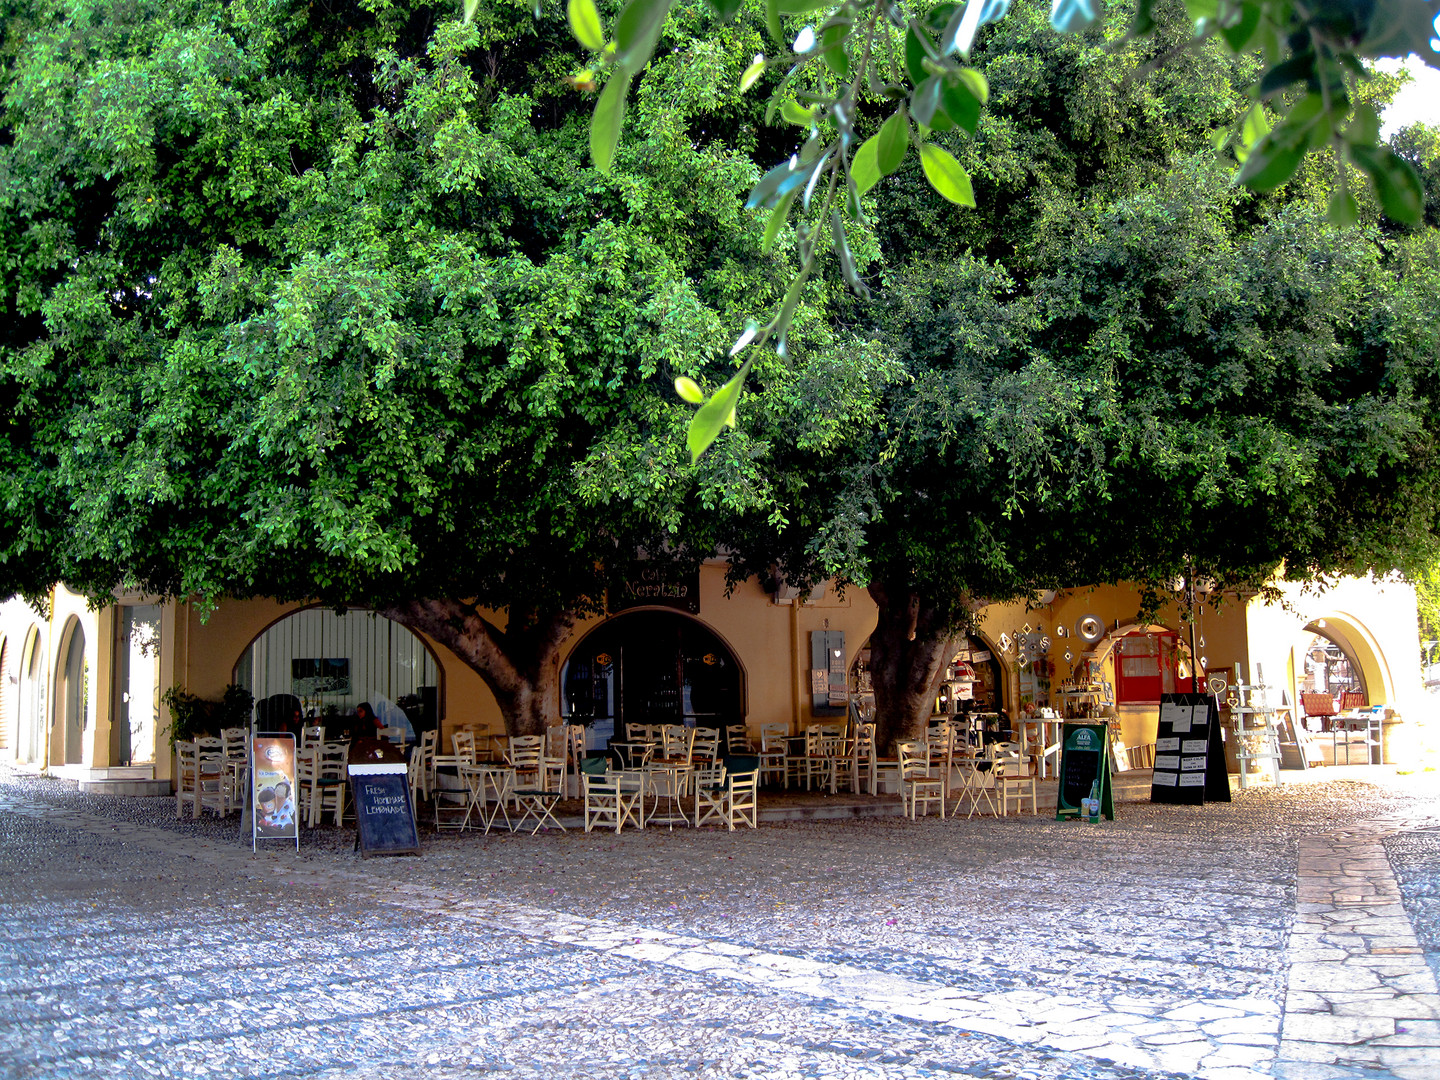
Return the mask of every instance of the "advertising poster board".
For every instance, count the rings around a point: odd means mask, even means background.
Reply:
[[[419,853],[420,846],[405,763],[357,763],[349,766],[357,824],[357,845],[363,857],[379,854]]]
[[[1065,723],[1062,728],[1056,820],[1079,819],[1082,813],[1082,804],[1098,781],[1100,811],[1107,820],[1114,820],[1114,812],[1109,729],[1107,724]]]
[[[296,786],[296,747],[294,735],[286,733],[268,733],[252,738],[250,795],[253,851],[261,840],[292,839],[298,851],[298,794]]]
[[[1220,737],[1219,717],[1215,699],[1206,694],[1178,693],[1162,695],[1157,735],[1151,797],[1152,802],[1173,804],[1202,805],[1206,801],[1230,801],[1230,788]]]

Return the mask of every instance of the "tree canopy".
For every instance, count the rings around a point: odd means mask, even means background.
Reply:
[[[1046,586],[1193,573],[1250,586],[1282,561],[1296,575],[1414,566],[1434,552],[1436,239],[1432,226],[1385,224],[1382,197],[1357,190],[1355,226],[1326,224],[1329,182],[1307,165],[1269,193],[1233,187],[1211,139],[1248,113],[1252,66],[1215,40],[1182,49],[1153,75],[1147,65],[1192,35],[1188,17],[1156,8],[1154,33],[1116,50],[1114,29],[1056,37],[1038,3],[1021,3],[968,51],[989,95],[970,132],[925,136],[964,168],[978,205],[964,211],[939,197],[924,160],[910,154],[842,225],[851,262],[805,262],[810,228],[745,206],[775,157],[803,151],[808,124],[768,124],[766,101],[739,88],[766,24],[758,8],[717,30],[702,5],[677,8],[662,29],[605,173],[582,164],[593,146],[592,103],[561,11],[492,4],[466,24],[426,7],[13,1],[0,51],[0,287],[9,317],[0,331],[0,587],[36,596],[57,579],[101,597],[122,583],[172,595],[265,595],[374,606],[438,638],[483,674],[516,732],[555,716],[557,651],[575,617],[600,606],[608,579],[638,553],[694,561],[725,550],[735,576],[758,572],[868,587],[879,605],[887,738],[912,727],[950,643],[980,604]],[[697,464],[684,444],[692,413],[671,387],[733,385],[737,363],[752,374],[753,398]],[[786,354],[732,352],[733,326],[768,304],[787,310]],[[1427,133],[1417,128],[1394,148],[1428,177]],[[857,120],[862,135],[894,114],[870,102]]]

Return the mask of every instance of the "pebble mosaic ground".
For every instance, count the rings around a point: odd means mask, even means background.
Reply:
[[[86,797],[68,783],[0,773],[0,1077],[891,1077],[1097,1078],[1440,1077],[1440,1048],[1429,1072],[1423,1048],[1395,1072],[1342,1060],[1279,1061],[1302,842],[1333,829],[1393,822],[1385,843],[1410,920],[1432,965],[1439,959],[1440,837],[1440,804],[1433,778],[1402,778],[1382,786],[1345,783],[1238,795],[1236,803],[1193,808],[1122,804],[1117,822],[1091,826],[1036,818],[793,822],[737,832],[425,836],[424,856],[359,860],[349,829],[307,833],[299,855],[273,848],[257,858],[238,846],[235,820],[175,821],[173,801]]]

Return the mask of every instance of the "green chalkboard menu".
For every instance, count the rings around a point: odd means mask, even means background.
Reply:
[[[1215,700],[1207,694],[1178,693],[1162,695],[1157,735],[1151,797],[1152,802],[1175,804],[1201,805],[1206,801],[1230,801],[1230,787],[1221,741],[1218,709]]]
[[[372,764],[353,764],[349,767],[357,822],[357,845],[363,857],[378,854],[419,853],[420,847],[405,765],[401,763],[376,763]]]
[[[1113,790],[1111,779],[1111,757],[1108,724],[1065,723],[1062,728],[1056,820],[1079,819],[1082,815],[1082,800],[1087,799],[1097,782],[1101,813],[1109,820],[1114,820]]]

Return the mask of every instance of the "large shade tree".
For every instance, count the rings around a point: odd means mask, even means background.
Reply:
[[[101,598],[121,584],[179,596],[261,595],[371,606],[444,643],[486,679],[512,731],[538,731],[558,713],[558,650],[576,616],[603,605],[607,582],[641,553],[697,560],[715,547],[701,516],[681,513],[698,491],[715,503],[737,497],[690,467],[682,441],[689,410],[672,395],[676,376],[699,374],[749,300],[781,287],[784,265],[759,253],[760,225],[743,208],[761,107],[738,101],[722,41],[701,41],[656,63],[635,111],[645,133],[622,149],[610,178],[582,166],[589,101],[564,81],[575,53],[558,8],[537,22],[527,7],[498,5],[468,26],[425,5],[46,3],[13,6],[1,54],[0,257],[6,318],[0,328],[1,589],[37,596],[58,579]],[[655,434],[647,500],[611,500],[580,467],[615,442]]]
[[[787,527],[770,530],[758,512],[732,519],[736,572],[781,572],[802,583],[829,576],[868,588],[880,612],[870,657],[883,742],[920,733],[945,663],[986,602],[1024,598],[1036,589],[1128,579],[1156,585],[1178,576],[1211,578],[1237,591],[1259,588],[1278,570],[1303,578],[1421,566],[1435,547],[1435,326],[1424,299],[1435,286],[1435,233],[1384,226],[1376,202],[1362,200],[1363,223],[1345,230],[1326,225],[1327,184],[1315,168],[1274,193],[1246,194],[1215,161],[1209,136],[1245,111],[1246,66],[1219,50],[1186,52],[1158,78],[1137,77],[1153,55],[1037,32],[1039,5],[1020,5],[971,56],[993,91],[973,140],[952,146],[975,180],[975,209],[943,209],[919,167],[901,168],[871,211],[886,260],[868,280],[874,299],[843,306],[839,321],[855,342],[846,364],[757,360],[740,430],[722,436],[708,453],[743,453],[767,467]],[[843,402],[873,401],[877,422],[833,431]],[[1189,30],[1162,24],[1149,47],[1161,52]]]

